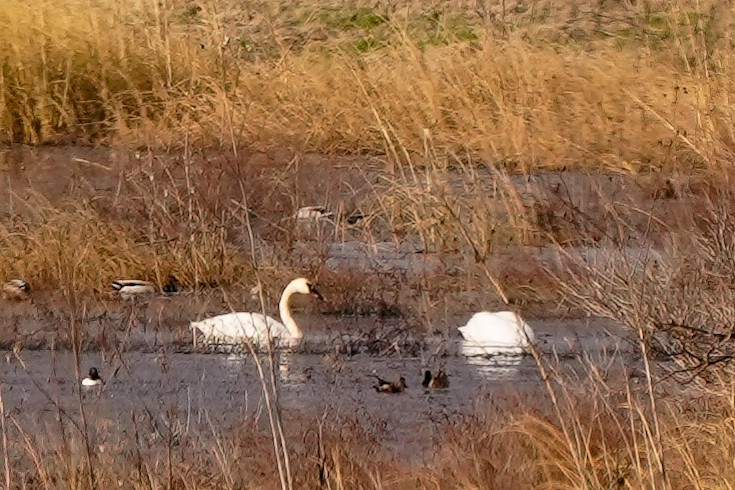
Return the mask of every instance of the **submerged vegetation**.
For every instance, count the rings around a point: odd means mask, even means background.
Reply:
[[[437,424],[438,441],[428,464],[403,465],[381,449],[379,432],[349,418],[325,417],[318,422],[291,413],[280,417],[277,390],[262,372],[263,393],[272,393],[268,434],[257,415],[237,427],[182,430],[181,413],[169,410],[165,434],[146,439],[138,431],[152,414],[132,414],[135,438],[85,414],[81,395],[78,417],[59,408],[59,438],[34,433],[22,418],[0,406],[4,474],[7,488],[464,488],[635,489],[728,488],[733,478],[732,398],[735,200],[732,189],[735,10],[724,1],[529,1],[361,2],[190,0],[91,2],[87,0],[5,0],[0,16],[0,283],[16,277],[30,282],[29,302],[2,301],[0,341],[22,365],[22,349],[38,345],[71,346],[78,358],[79,348],[97,348],[117,354],[129,347],[130,331],[148,317],[181,336],[195,315],[248,304],[252,285],[263,284],[262,295],[274,298],[293,273],[315,278],[328,297],[322,312],[402,317],[406,332],[453,334],[453,315],[482,308],[520,310],[525,318],[585,314],[611,318],[629,330],[646,371],[638,383],[606,373],[621,358],[587,361],[588,376],[572,378],[553,361],[533,352],[547,395],[532,401],[498,396],[467,419]],[[125,316],[105,317],[113,308],[107,290],[111,279],[138,278],[160,285],[173,275],[193,299],[167,305],[119,307]],[[334,214],[324,221],[296,219],[298,208],[323,205]],[[385,347],[396,346],[398,333],[370,332]],[[651,367],[661,359],[669,377],[659,377]]]

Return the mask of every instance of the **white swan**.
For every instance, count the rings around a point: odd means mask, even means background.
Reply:
[[[293,318],[290,309],[289,302],[292,295],[297,294],[313,295],[319,299],[323,299],[321,295],[309,280],[305,278],[298,278],[291,281],[283,291],[279,304],[279,311],[282,323],[271,317],[260,313],[246,312],[237,312],[221,315],[190,323],[191,329],[198,329],[204,336],[207,341],[217,343],[239,343],[248,339],[257,344],[264,345],[267,341],[269,329],[271,338],[294,343],[303,338],[303,333]]]
[[[473,315],[466,325],[458,328],[465,340],[479,344],[489,349],[498,348],[499,352],[507,352],[510,348],[520,353],[529,346],[529,342],[535,342],[535,334],[532,328],[515,313],[510,311],[505,311],[492,313],[484,311]]]

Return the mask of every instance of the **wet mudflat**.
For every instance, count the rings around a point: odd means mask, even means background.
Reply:
[[[317,420],[325,415],[357,421],[368,429],[378,426],[385,435],[385,446],[420,462],[444,423],[474,413],[485,405],[506,403],[532,405],[545,394],[537,366],[532,356],[486,355],[456,337],[449,339],[425,338],[419,356],[354,354],[335,354],[327,337],[311,336],[304,350],[278,354],[275,371],[285,420]],[[238,426],[244,420],[258,420],[263,429],[267,427],[262,387],[254,359],[249,355],[218,353],[153,353],[130,351],[115,357],[98,351],[82,353],[80,363],[82,374],[95,365],[105,380],[104,387],[81,389],[88,425],[98,431],[102,428],[121,440],[140,430],[148,437],[165,437],[170,433],[212,435]],[[19,423],[53,434],[58,431],[58,418],[79,419],[78,380],[73,356],[68,352],[40,351],[2,352],[1,383],[6,413],[14,414]],[[588,360],[633,365],[633,360],[621,336],[601,322],[555,320],[535,323],[541,352],[558,368],[570,372],[583,369]],[[451,376],[449,389],[426,391],[421,385],[423,370],[443,368]],[[406,377],[408,388],[401,394],[375,393],[373,373],[390,380]],[[268,374],[268,359],[260,357]]]

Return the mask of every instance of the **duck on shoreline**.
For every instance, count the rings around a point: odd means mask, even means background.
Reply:
[[[3,298],[11,300],[21,300],[25,299],[29,296],[31,289],[30,285],[26,282],[20,279],[12,279],[4,284],[3,283],[2,292]]]
[[[295,215],[295,218],[300,221],[307,220],[315,220],[328,219],[334,217],[335,213],[327,210],[324,206],[305,206],[299,209],[298,209]]]
[[[157,290],[156,284],[150,281],[134,279],[120,279],[112,281],[111,288],[120,295],[123,299],[131,299],[142,296],[155,294]],[[166,294],[172,294],[178,292],[178,281],[175,276],[170,276],[168,280],[162,287],[162,291]]]

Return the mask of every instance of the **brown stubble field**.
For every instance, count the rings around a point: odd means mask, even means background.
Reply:
[[[143,317],[182,347],[188,340],[187,321],[225,309],[258,307],[249,289],[261,279],[269,305],[278,297],[280,285],[296,273],[315,277],[328,296],[324,305],[301,305],[337,319],[328,328],[337,328],[354,314],[397,317],[415,332],[454,335],[457,318],[479,308],[520,310],[528,318],[598,315],[618,320],[637,338],[644,361],[673,351],[676,376],[662,380],[648,373],[641,387],[611,379],[591,360],[587,379],[567,379],[549,358],[537,357],[547,399],[503,402],[444,427],[425,465],[403,465],[381,449],[379,429],[366,432],[358,421],[326,417],[320,424],[293,412],[282,416],[295,488],[454,488],[635,489],[726,488],[734,480],[729,338],[733,330],[733,197],[730,184],[733,152],[733,6],[718,1],[592,1],[300,2],[7,0],[0,13],[0,178],[0,278],[23,277],[34,286],[31,302],[0,302],[0,344],[16,351],[49,346],[112,350]],[[264,421],[245,419],[237,429],[177,440],[118,439],[96,427],[43,438],[3,410],[3,474],[14,488],[272,488],[289,486],[279,472]],[[119,277],[140,277],[161,283],[176,274],[188,296],[138,305],[122,304],[108,294],[109,281]],[[364,221],[303,228],[292,217],[300,205],[325,204],[345,217],[362,211]],[[346,256],[360,266],[335,267],[333,245],[357,242],[389,247],[381,266],[372,254]],[[606,251],[598,264],[589,259],[589,249]],[[90,439],[106,450],[90,452]]]

